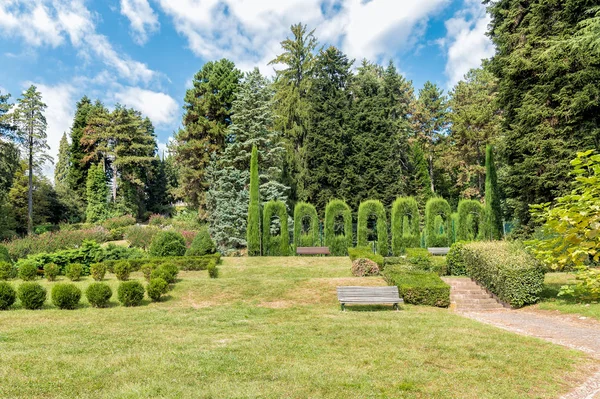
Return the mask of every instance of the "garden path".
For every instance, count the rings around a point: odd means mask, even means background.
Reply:
[[[567,315],[556,312],[526,309],[519,310],[498,310],[471,312],[467,311],[458,313],[466,317],[510,331],[521,334],[539,338],[564,346],[585,352],[600,361],[600,322],[590,318],[576,315]],[[600,399],[600,368],[598,368],[586,382],[567,395],[563,396],[564,399]]]

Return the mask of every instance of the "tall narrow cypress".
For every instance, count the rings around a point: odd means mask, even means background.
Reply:
[[[502,216],[495,163],[494,162],[493,149],[491,145],[486,146],[486,170],[485,193],[485,215],[484,234],[486,239],[501,239],[503,235],[503,227]]]
[[[249,256],[260,256],[261,252],[260,239],[260,211],[258,159],[258,151],[256,146],[253,145],[250,166],[250,195],[248,213],[247,233],[248,253]]]

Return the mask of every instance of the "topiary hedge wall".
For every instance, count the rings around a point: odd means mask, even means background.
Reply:
[[[387,256],[389,251],[388,246],[388,234],[385,208],[381,202],[377,200],[368,200],[363,202],[359,205],[358,216],[358,226],[357,230],[358,240],[358,246],[364,247],[368,245],[368,221],[371,216],[375,216],[377,220],[377,245],[376,252],[384,256]]]
[[[352,247],[353,242],[352,219],[351,209],[343,200],[332,200],[327,204],[325,212],[325,246],[329,247],[330,253],[334,256],[344,256],[348,254],[348,248]],[[344,225],[344,230],[343,234],[336,234],[335,229],[335,220],[340,215],[342,216]]]
[[[269,201],[264,205],[263,216],[263,238],[262,243],[264,256],[289,256],[289,244],[288,217],[285,203],[278,201]],[[274,236],[271,232],[271,220],[273,216],[277,216],[279,218],[280,228],[280,233]]]
[[[402,254],[406,248],[420,247],[420,217],[417,202],[413,197],[404,197],[396,199],[392,206],[391,216],[392,222],[391,230],[392,234],[392,251],[395,256]]]
[[[460,200],[458,206],[458,224],[456,230],[456,241],[471,241],[476,239],[482,235],[482,232],[484,220],[484,208],[482,204],[475,200]]]
[[[452,240],[452,233],[451,210],[450,206],[446,200],[440,197],[432,198],[427,201],[425,215],[426,220],[425,233],[425,237],[426,247],[450,247]],[[440,216],[442,220],[441,231],[436,229],[436,217]]]
[[[256,146],[253,146],[251,158],[250,177],[250,194],[247,227],[247,236],[248,256],[261,256],[260,227],[260,207],[259,188],[258,155]]]
[[[300,202],[296,204],[294,211],[294,243],[296,247],[312,247],[320,245],[319,228],[319,221],[316,209],[313,205],[304,202]],[[303,232],[303,222],[305,218],[309,218],[309,228],[307,232]]]

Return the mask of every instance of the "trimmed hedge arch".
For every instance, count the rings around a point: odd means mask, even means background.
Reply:
[[[444,199],[440,197],[432,198],[427,201],[425,213],[426,222],[425,235],[426,247],[448,247],[451,245],[452,237],[452,226],[451,209],[449,203]],[[440,216],[442,220],[443,233],[440,234],[436,229],[436,217]]]
[[[458,205],[458,223],[456,235],[456,241],[470,241],[478,239],[483,234],[484,222],[484,208],[482,204],[475,200],[461,200]],[[477,232],[472,228],[476,225],[477,227]]]
[[[384,256],[387,256],[389,252],[388,245],[388,233],[385,208],[381,202],[377,200],[368,200],[363,202],[359,205],[358,216],[358,226],[357,230],[358,240],[358,246],[368,246],[368,234],[367,227],[369,217],[374,215],[377,219],[377,253]]]
[[[263,216],[263,256],[289,256],[289,242],[288,219],[286,205],[280,201],[269,201],[264,205]],[[272,216],[278,216],[280,221],[280,234],[277,236],[272,236],[270,229]]]
[[[392,206],[391,216],[392,222],[391,228],[392,236],[392,250],[394,255],[398,256],[402,254],[406,248],[416,248],[420,247],[420,217],[417,202],[413,197],[402,197],[395,200]]]
[[[327,205],[325,211],[325,246],[329,247],[330,253],[335,256],[348,256],[348,248],[352,247],[353,242],[352,219],[352,215],[350,207],[343,200],[331,200]],[[335,219],[341,215],[344,221],[344,233],[336,236],[335,229]]]
[[[296,247],[308,247],[319,246],[320,242],[319,231],[319,221],[316,209],[311,203],[300,202],[296,204],[294,211],[294,243]],[[303,221],[306,217],[310,218],[310,226],[308,231],[305,235],[303,232]]]

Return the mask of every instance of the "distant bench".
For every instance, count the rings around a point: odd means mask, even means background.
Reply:
[[[431,255],[436,256],[444,256],[448,254],[450,248],[448,247],[429,247],[431,248],[427,248],[427,249]]]
[[[299,255],[330,255],[330,251],[328,247],[297,247],[295,252]]]
[[[404,302],[402,298],[399,297],[398,286],[374,287],[352,286],[337,287],[338,302],[340,302],[342,311],[345,311],[345,305],[361,304],[393,304],[394,309],[398,310],[398,304]]]

